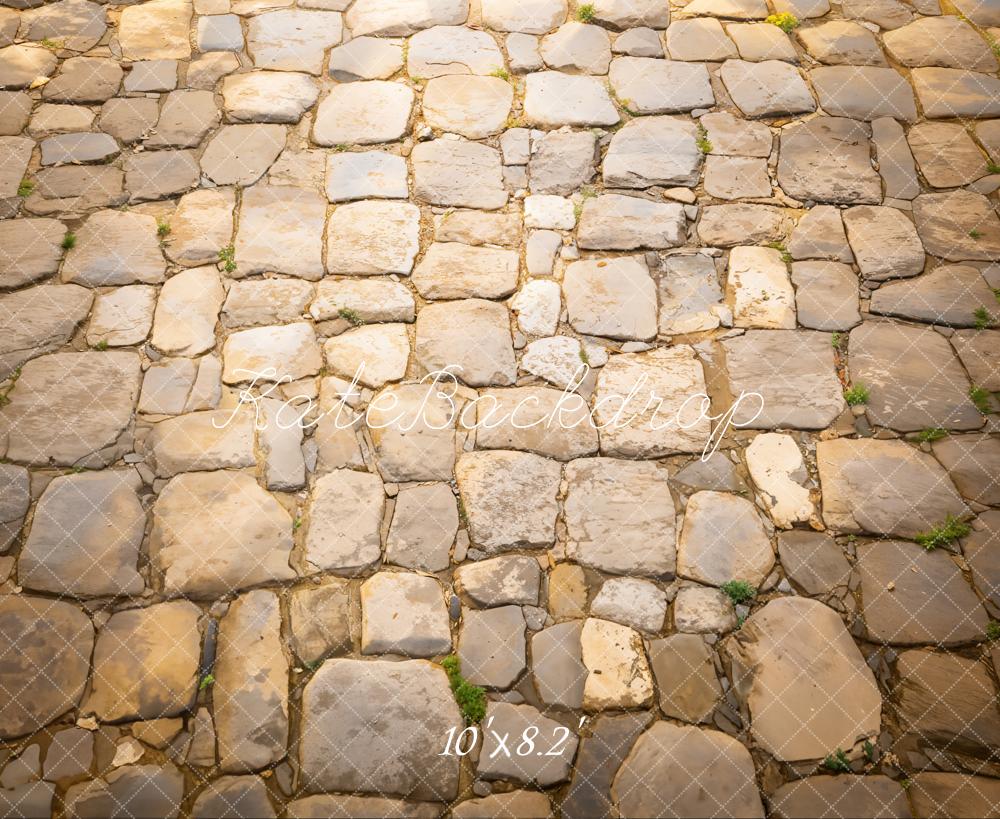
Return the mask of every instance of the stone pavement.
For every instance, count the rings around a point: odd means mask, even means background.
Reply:
[[[264,817],[998,816],[1000,808],[1000,380],[1000,5],[994,0],[740,0],[308,0],[150,0],[113,6],[85,0],[0,0],[0,814],[13,816]],[[456,366],[459,384],[428,386],[423,375]]]

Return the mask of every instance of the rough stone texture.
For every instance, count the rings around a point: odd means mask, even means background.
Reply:
[[[238,268],[232,275],[241,277],[258,273],[277,272],[315,281],[324,275],[322,234],[327,204],[317,192],[301,188],[272,185],[256,185],[243,194],[240,212],[240,225],[235,244],[235,258]],[[276,241],[274,236],[281,236],[281,241]]]
[[[102,466],[113,460],[115,444],[129,425],[139,390],[140,374],[138,357],[130,352],[55,353],[29,361],[23,366],[15,387],[8,396],[9,403],[0,419],[0,435],[6,438],[6,457],[12,461],[30,464],[72,466],[79,463]]]
[[[0,686],[11,697],[0,718],[0,734],[5,740],[33,732],[75,707],[84,693],[94,641],[94,629],[88,617],[77,607],[67,602],[19,595],[7,595],[0,603],[0,644],[2,648],[0,666]]]
[[[616,574],[666,575],[673,572],[675,561],[675,518],[673,498],[665,474],[652,463],[637,463],[609,458],[592,458],[573,461],[566,468],[567,493],[564,506],[568,534],[567,553],[581,564]]]
[[[688,816],[710,816],[722,809],[729,815],[745,817],[764,817],[764,809],[755,786],[753,764],[749,752],[736,740],[721,732],[657,721],[638,739],[616,775],[612,787],[613,802],[623,816],[650,817],[667,815]]]
[[[796,316],[799,324],[810,329],[829,331],[845,331],[860,323],[862,319],[859,309],[857,277],[848,265],[833,261],[793,262],[791,279],[796,289]],[[879,299],[879,289],[872,301]]]
[[[413,101],[413,92],[406,86],[397,83],[377,81],[336,85],[320,104],[317,110],[313,133],[314,142],[322,146],[332,146],[342,144],[376,144],[398,140],[406,133],[410,111]]]
[[[561,472],[558,464],[533,454],[497,450],[463,453],[455,467],[455,473],[467,517],[472,543],[490,554],[517,548],[544,548],[551,545],[555,536],[555,520],[558,509],[556,498]]]
[[[153,528],[150,537],[151,561],[162,574],[166,591],[203,599],[269,581],[290,579],[296,575],[289,565],[292,542],[290,517],[272,496],[260,488],[249,474],[218,472],[179,474],[162,489],[153,510]]]
[[[457,378],[471,386],[505,385],[513,383],[515,378],[515,367],[508,313],[502,306],[480,299],[465,299],[460,301],[427,305],[419,314],[416,326],[415,356],[420,363],[428,372],[436,372],[452,365],[452,371]]]
[[[337,469],[319,478],[313,490],[309,508],[305,541],[305,560],[313,570],[328,570],[347,575],[359,573],[375,564],[381,555],[380,527],[385,500],[382,484],[376,475],[344,469]]]
[[[91,308],[94,294],[85,288],[74,285],[42,285],[0,296],[0,377],[7,377],[28,360],[57,349],[68,341]]]
[[[674,203],[657,203],[635,197],[612,194],[595,197],[584,205],[578,228],[578,244],[583,249],[618,250],[631,250],[641,248],[663,249],[681,244],[685,237],[685,219],[682,207]]]
[[[995,259],[1000,253],[1000,220],[987,199],[982,195],[969,191],[957,190],[946,193],[925,193],[917,197],[913,202],[914,220],[920,239],[928,253],[950,261]]]
[[[973,756],[987,756],[1000,735],[1000,713],[997,709],[995,687],[985,665],[973,659],[921,650],[911,650],[900,653],[897,665],[900,680],[893,693],[899,703],[901,720],[904,730],[924,745]]]
[[[749,617],[732,644],[746,679],[741,681],[751,716],[751,730],[755,739],[776,758],[790,762],[823,758],[831,748],[851,748],[855,743],[877,735],[880,729],[881,699],[874,677],[836,612],[819,602],[793,597],[773,600]]]
[[[983,422],[982,415],[970,400],[968,380],[946,339],[929,328],[885,323],[868,322],[852,330],[850,336],[850,377],[853,384],[862,384],[870,390],[866,406],[870,417],[875,423],[902,431],[914,431],[931,427],[963,430],[979,428]]]
[[[406,274],[410,272],[419,247],[419,210],[412,204],[375,201],[366,201],[340,205],[329,219],[326,236],[328,267],[329,272],[359,275],[392,274]]]
[[[934,458],[900,441],[838,439],[818,442],[817,462],[824,501],[823,516],[827,526],[838,532],[870,532],[908,537],[927,531],[940,524],[947,515],[961,515],[965,507],[946,474]]]
[[[684,522],[677,543],[677,571],[679,575],[701,582],[718,586],[731,580],[744,580],[757,587],[766,577],[774,563],[774,553],[759,516],[749,501],[732,495],[716,492],[698,492],[688,500]]]
[[[563,284],[570,323],[578,332],[628,340],[649,340],[655,335],[657,326],[655,285],[649,274],[644,261],[638,256],[611,259],[573,262],[567,269]]]
[[[696,401],[691,398],[705,394],[705,379],[703,367],[690,347],[679,345],[668,349],[662,348],[644,353],[629,353],[616,356],[600,370],[596,392],[598,403],[594,415],[600,430],[602,455],[632,458],[653,458],[672,453],[702,451],[709,436],[709,421],[695,407]],[[612,422],[616,416],[620,419],[628,418],[628,423]],[[632,391],[638,383],[640,389]]]
[[[260,769],[284,757],[288,731],[287,666],[281,641],[279,600],[273,592],[255,589],[236,599],[220,622],[213,699],[221,768],[228,773]]]
[[[75,245],[67,255],[61,273],[63,281],[92,287],[122,285],[135,282],[156,283],[164,280],[165,264],[156,240],[157,220],[147,215],[123,211],[102,210],[92,214],[78,231]]]
[[[891,68],[837,65],[815,68],[809,73],[821,107],[832,116],[871,121],[884,116],[911,123],[917,119],[913,90],[902,75]],[[927,105],[922,103],[926,114]]]
[[[654,674],[659,697],[660,708],[666,716],[692,723],[707,722],[723,692],[717,678],[711,650],[700,636],[689,634],[676,634],[650,644],[650,663]]]
[[[696,130],[688,123],[669,117],[645,117],[632,119],[613,136],[603,165],[603,178],[606,185],[630,188],[644,188],[659,184],[670,185],[694,185],[698,180],[702,155],[695,142]]]
[[[831,423],[845,407],[841,385],[836,375],[833,352],[828,335],[816,332],[777,330],[749,330],[746,334],[723,342],[732,396],[745,395],[734,415],[734,423],[758,429],[786,428],[823,429]]]
[[[462,720],[443,669],[426,661],[413,660],[401,662],[336,659],[325,662],[302,691],[303,740],[299,747],[299,761],[307,790],[356,791],[434,800],[450,800],[457,794],[460,759],[456,756],[440,756],[441,740],[451,728],[460,731]],[[372,771],[378,771],[377,779],[372,779]]]
[[[467,564],[456,569],[455,576],[456,591],[465,596],[472,602],[482,607],[503,606],[510,604],[522,604],[535,605],[538,601],[540,574],[539,563],[533,558],[518,556],[503,556],[476,563]]]
[[[463,613],[462,624],[457,647],[457,655],[460,659],[463,676],[474,684],[501,689],[511,686],[526,668],[525,649],[525,623],[523,614],[518,606],[506,606],[482,611],[468,610]]]
[[[641,114],[656,114],[677,113],[710,106],[715,102],[706,66],[700,64],[632,57],[617,57],[612,61],[609,73],[609,81],[612,89],[619,100],[627,101],[624,107]]]
[[[795,198],[826,203],[879,204],[882,197],[879,175],[872,169],[869,154],[869,130],[867,126],[849,119],[830,117],[818,117],[803,124],[787,127],[781,133],[778,169],[778,181],[784,191]]]
[[[891,278],[917,275],[923,269],[925,258],[924,250],[916,229],[911,221],[903,212],[891,207],[871,207],[864,206],[847,209],[844,213],[844,222],[851,247],[863,277],[879,281]]]
[[[440,139],[419,144],[413,149],[412,158],[415,197],[430,204],[491,210],[501,207],[507,202],[508,193],[503,189],[499,151],[478,143]]]
[[[481,777],[488,780],[501,779],[524,783],[534,783],[543,788],[568,779],[571,765],[578,743],[578,737],[571,731],[557,747],[549,747],[550,753],[519,756],[515,753],[509,754],[497,750],[499,746],[497,739],[507,734],[512,737],[521,735],[530,725],[539,728],[539,737],[554,738],[562,738],[562,732],[556,733],[558,723],[544,716],[532,705],[517,705],[501,702],[493,702],[488,705],[486,720],[492,719],[493,731],[485,736],[478,770]]]
[[[813,776],[783,785],[776,790],[768,800],[773,815],[782,819],[790,819],[797,816],[848,816],[877,815],[907,819],[912,816],[906,793],[900,784],[882,775],[859,776]]]
[[[976,322],[976,311],[988,303],[992,292],[979,270],[969,265],[942,265],[918,278],[903,282],[892,282],[881,287],[873,294],[870,308],[873,313],[896,316],[929,323],[963,327],[973,326]],[[984,308],[990,316],[990,308]]]
[[[806,113],[815,110],[816,104],[809,90],[797,69],[782,61],[774,60],[752,63],[739,60],[727,60],[723,65],[720,75],[731,98],[745,116],[754,117]]]
[[[532,125],[543,128],[557,128],[561,126],[610,126],[619,122],[620,117],[604,85],[595,77],[566,75],[551,70],[529,74],[526,79],[524,105],[525,116]]]
[[[136,494],[140,481],[135,473],[128,471],[99,473],[60,476],[48,485],[36,508],[31,528],[18,562],[18,574],[21,585],[34,590],[79,596],[93,596],[142,593],[144,581],[137,571],[138,556],[147,517]]]
[[[581,655],[583,664],[589,672],[584,685],[583,709],[591,711],[620,708],[625,709],[645,706],[651,702],[653,693],[653,680],[644,651],[642,640],[637,631],[620,624],[589,617],[584,623],[581,633]]]
[[[192,706],[196,694],[201,641],[198,622],[202,612],[188,601],[174,601],[115,613],[98,632],[95,648],[93,687],[80,709],[85,713],[94,713],[100,720],[111,722],[126,719],[151,719],[180,715]]]

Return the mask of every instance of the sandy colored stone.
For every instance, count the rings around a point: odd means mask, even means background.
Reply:
[[[85,690],[94,640],[94,629],[88,617],[77,607],[67,602],[21,595],[9,595],[0,601],[0,658],[0,685],[11,697],[0,717],[0,736],[9,739],[36,731],[76,706]]]
[[[555,520],[558,509],[556,497],[561,471],[559,464],[533,454],[496,450],[465,453],[457,461],[455,472],[469,526],[470,537],[474,545],[491,554],[518,548],[544,548],[551,545],[555,536]],[[510,513],[513,509],[518,509],[516,516]]]
[[[233,602],[219,624],[217,655],[212,696],[220,762],[223,772],[240,772],[257,769],[272,764],[285,756],[288,733],[288,692],[287,665],[280,632],[281,616],[278,597],[271,591],[260,589],[244,593]]]
[[[672,453],[702,451],[709,436],[709,422],[697,408],[697,396],[705,393],[705,378],[702,365],[691,347],[682,345],[642,352],[616,355],[602,368],[598,377],[594,415],[600,429],[601,455],[631,458],[655,458]],[[637,391],[632,391],[636,384],[642,385]]]
[[[750,616],[730,645],[740,662],[743,690],[751,716],[751,730],[756,741],[779,759],[791,762],[825,758],[831,748],[849,749],[862,740],[879,734],[882,700],[873,675],[837,613],[821,603],[803,598],[787,597],[773,600]],[[841,696],[844,691],[851,691],[850,697]]]
[[[719,731],[705,730],[690,726],[678,726],[665,721],[656,721],[637,741],[616,775],[611,790],[613,801],[623,816],[652,818],[671,814],[679,816],[712,816],[724,806],[725,813],[733,816],[762,818],[764,810],[755,782],[753,762],[748,751],[738,740]]]
[[[181,593],[196,599],[213,599],[220,595],[261,583],[292,579],[296,575],[288,563],[292,547],[291,518],[273,497],[258,486],[253,477],[244,473],[219,471],[203,473],[196,472],[176,476],[161,490],[153,509],[153,527],[150,537],[150,558],[157,571],[162,572],[164,588],[169,593]]]
[[[608,572],[626,574],[666,575],[673,572],[675,565],[675,516],[673,499],[665,474],[652,463],[633,462],[608,458],[588,458],[571,462],[566,469],[568,488],[564,509],[568,536],[567,553],[580,563]]]
[[[966,508],[943,469],[933,457],[901,441],[864,439],[839,439],[818,442],[817,461],[823,498],[823,517],[827,526],[837,532],[870,532],[908,537],[927,531],[940,524],[948,514],[961,515]]]

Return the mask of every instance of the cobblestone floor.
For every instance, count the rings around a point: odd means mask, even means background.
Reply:
[[[79,0],[0,0],[0,772],[0,815],[81,817],[325,817],[998,816],[1000,808],[1000,471],[1000,4],[994,0],[713,0],[595,0],[156,0],[118,5]],[[451,365],[459,384],[420,381]]]

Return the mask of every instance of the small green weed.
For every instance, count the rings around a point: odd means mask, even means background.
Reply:
[[[839,332],[833,332],[831,339],[831,343],[833,348],[839,351],[843,351],[846,347],[847,343],[847,336]]]
[[[590,365],[589,357],[587,353],[586,349],[583,344],[581,344],[578,353],[580,361],[584,364],[588,366]]]
[[[829,754],[824,760],[823,767],[832,772],[847,773],[851,771],[850,763],[845,751],[839,748],[833,754]]]
[[[862,405],[867,403],[870,397],[870,393],[868,388],[861,384],[857,384],[844,391],[844,398],[848,405],[853,406]]]
[[[171,227],[168,221],[164,219],[157,219],[157,235],[161,240],[167,237],[171,231]]]
[[[595,17],[595,7],[593,3],[588,3],[579,6],[577,10],[577,20],[584,23],[591,23]]]
[[[22,198],[26,198],[31,195],[35,187],[35,183],[27,179],[23,179],[18,187],[17,196]]]
[[[987,162],[987,169],[988,173],[993,174],[1000,174],[1000,164],[999,164],[991,160]]]
[[[75,247],[76,241],[76,236],[73,232],[68,232],[64,237],[62,241],[61,246],[64,250],[69,250]]]
[[[351,324],[356,327],[364,325],[365,321],[357,311],[347,307],[343,307],[338,310],[338,316],[349,322]]]
[[[746,581],[738,580],[732,580],[723,584],[720,588],[732,601],[736,605],[750,603],[756,596],[757,590],[753,585]]]
[[[948,434],[946,430],[942,428],[926,428],[918,433],[916,437],[919,442],[928,443],[943,439]]]
[[[799,20],[795,15],[786,12],[772,14],[765,18],[765,23],[775,25],[786,33],[789,33],[799,26]]]
[[[992,620],[988,624],[986,630],[986,636],[989,641],[994,642],[1000,639],[1000,621]]]
[[[929,551],[941,546],[945,546],[968,535],[972,529],[969,525],[949,514],[943,523],[927,532],[916,534],[915,541]]]
[[[492,76],[503,80],[509,82],[511,76],[509,72],[506,68],[500,67],[490,72],[490,76]]]
[[[982,237],[982,232],[976,229],[972,229],[968,231],[968,236],[973,239],[976,240]]]
[[[214,684],[215,680],[213,673],[208,673],[202,677],[199,683],[199,691],[202,691]]]
[[[991,408],[990,401],[990,394],[985,388],[973,385],[969,391],[969,398],[979,411],[984,415],[989,413]]]
[[[447,674],[450,686],[460,710],[468,725],[478,723],[484,718],[486,711],[486,694],[483,688],[470,683],[462,676],[460,662],[457,656],[450,655],[443,660],[441,664]]]
[[[223,269],[228,273],[236,272],[237,267],[235,257],[235,248],[233,244],[230,244],[219,250],[218,255],[219,260],[223,265]]]
[[[975,329],[980,330],[986,329],[994,323],[989,312],[985,307],[981,306],[975,310],[973,315],[975,320]]]
[[[93,349],[100,351],[106,351],[109,345],[107,339],[102,339],[93,345]]]
[[[713,145],[708,137],[708,133],[704,126],[699,123],[697,132],[696,143],[701,153],[708,154],[713,150]]]

